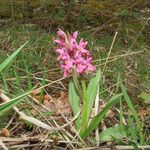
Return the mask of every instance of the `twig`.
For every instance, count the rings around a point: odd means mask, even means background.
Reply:
[[[104,65],[103,72],[103,74],[106,68],[106,66],[108,62],[111,52],[112,49],[117,36],[118,32],[116,32],[114,37],[109,51],[107,57],[106,61]]]
[[[121,145],[119,145],[114,147],[118,150],[134,150],[135,149],[134,146],[128,146],[130,145],[125,146]],[[145,149],[149,150],[150,149],[150,145],[146,145],[144,146],[138,146],[139,149],[142,149],[147,150]]]
[[[92,147],[84,148],[84,150],[135,150],[134,146],[126,145],[119,145],[117,146],[106,146],[96,147]],[[143,146],[138,146],[139,149],[148,150],[150,149],[150,145],[147,145]],[[83,150],[81,149],[76,149],[79,150]]]
[[[42,128],[50,131],[53,130],[60,130],[67,126],[71,124],[71,122],[72,122],[77,118],[79,114],[78,114],[70,121],[68,122],[70,123],[67,123],[60,127],[56,128],[51,127],[48,125],[35,118],[28,116],[22,112],[20,111],[19,110],[15,105],[13,108],[19,115],[20,115],[23,120],[26,120],[32,123],[33,124],[34,124]],[[9,97],[7,97],[1,90],[0,92],[0,96],[2,99],[3,100],[6,102],[10,101]]]
[[[142,51],[136,51],[138,52],[134,52],[123,54],[110,57],[108,59],[111,59],[113,60],[121,58],[125,56],[137,54],[144,52]],[[92,61],[92,62],[96,62],[99,61],[97,62],[104,60],[106,60],[108,58],[103,58],[101,59],[97,59]]]
[[[0,140],[4,142],[23,142],[28,141],[43,142],[54,142],[54,140],[50,139],[45,139],[43,140],[44,137],[43,136],[35,135],[36,136],[29,137],[23,136],[25,137],[16,138],[4,137],[0,137]],[[68,141],[60,140],[60,141],[57,142],[61,143],[70,143]],[[77,142],[72,142],[74,144]]]
[[[8,149],[2,141],[0,138],[0,145],[4,150],[8,150]]]

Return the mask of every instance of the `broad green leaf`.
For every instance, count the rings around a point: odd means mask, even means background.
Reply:
[[[91,111],[92,111],[92,109],[96,96],[98,90],[99,82],[101,77],[101,73],[99,69],[98,72],[97,71],[96,76],[93,77],[90,82],[86,90],[86,85],[84,80],[81,81],[82,89],[82,94],[83,104],[82,119],[80,135],[81,134],[83,133],[87,126]]]
[[[108,128],[100,133],[99,136],[100,143],[101,142],[106,142],[111,141],[115,139],[120,139],[126,136],[126,134],[123,130],[123,132],[120,131],[120,126],[114,126],[110,128]]]
[[[80,111],[79,103],[80,99],[76,91],[76,89],[74,83],[71,81],[70,80],[69,87],[69,101],[73,112],[74,116]],[[78,117],[75,122],[77,130],[78,129],[80,128],[80,117]]]
[[[0,64],[0,72],[4,71],[2,70],[5,69],[6,66],[7,68],[7,66],[17,55],[21,50],[28,42],[27,42],[24,44],[17,50],[11,55],[3,62]]]
[[[95,77],[92,78],[87,88],[87,121],[89,117],[92,110],[93,105],[95,100],[98,88],[100,79],[101,79],[101,73],[99,69],[98,72],[97,72]]]
[[[145,103],[150,104],[150,93],[143,92],[137,97],[144,99]]]
[[[106,114],[113,105],[119,101],[119,98],[124,94],[121,93],[119,94],[118,94],[112,97],[105,106],[102,110],[102,111],[97,114],[92,120],[90,124],[84,132],[82,132],[81,137],[84,138],[88,136],[94,129],[96,129],[97,126],[98,128],[99,123],[104,119]]]
[[[87,105],[88,101],[87,98],[87,94],[86,83],[84,79],[82,81],[81,79],[82,91],[82,103],[83,101],[82,110],[82,117],[81,124],[81,128],[80,132],[85,130],[86,127],[88,123],[87,112]]]
[[[138,117],[137,113],[131,101],[131,100],[128,95],[126,91],[126,89],[122,82],[123,81],[120,82],[122,91],[125,99],[130,110],[131,110],[136,121],[139,129],[141,125],[140,126],[140,121]]]

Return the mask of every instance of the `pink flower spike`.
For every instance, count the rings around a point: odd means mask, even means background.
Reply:
[[[67,34],[61,30],[60,29],[57,31],[58,37],[59,38],[54,41],[57,43],[58,47],[56,50],[56,51],[59,55],[57,59],[58,60],[60,61],[60,66],[62,69],[64,73],[64,77],[67,77],[72,71],[73,73],[74,65],[78,74],[82,74],[88,71],[94,71],[97,69],[91,64],[92,58],[90,52],[86,47],[88,42],[81,39],[79,43],[75,40],[77,40],[78,33],[77,31],[72,34],[74,35]]]

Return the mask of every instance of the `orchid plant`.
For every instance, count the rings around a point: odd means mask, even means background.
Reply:
[[[69,85],[69,100],[74,116],[78,114],[81,109],[81,115],[79,115],[75,121],[76,129],[80,131],[79,132],[81,137],[84,138],[87,136],[96,128],[107,112],[114,103],[121,95],[122,94],[119,94],[113,97],[100,113],[99,113],[90,121],[90,116],[93,106],[99,87],[99,83],[101,78],[101,74],[100,70],[98,70],[95,76],[90,80],[89,84],[87,84],[84,74],[88,72],[92,72],[96,71],[96,67],[91,63],[92,61],[92,57],[89,50],[88,51],[87,46],[88,42],[81,39],[78,43],[77,41],[78,33],[77,31],[72,34],[74,35],[71,35],[59,29],[57,32],[58,37],[55,41],[55,42],[58,46],[56,50],[56,51],[59,55],[57,59],[60,63],[60,66],[63,71],[63,76],[66,77],[71,76],[70,82]]]

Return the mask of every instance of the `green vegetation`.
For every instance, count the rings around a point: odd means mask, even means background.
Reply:
[[[84,2],[81,1],[71,0],[69,2],[57,0],[45,1],[37,0],[16,0],[12,1],[0,0],[0,101],[0,132],[4,127],[9,130],[11,138],[20,138],[27,135],[27,139],[22,139],[20,145],[28,143],[32,146],[36,144],[39,149],[45,146],[49,149],[65,148],[72,149],[87,147],[94,147],[98,145],[109,148],[108,141],[115,145],[130,145],[139,150],[139,146],[150,145],[150,117],[149,101],[150,85],[149,71],[150,57],[150,45],[149,40],[150,34],[149,30],[150,26],[149,19],[149,0],[143,0],[124,1],[108,0],[101,1],[97,0],[92,1],[88,0]],[[56,58],[54,39],[56,38],[56,33],[57,27],[72,33],[75,29],[79,31],[79,37],[88,40],[88,45],[93,57],[93,64],[102,70],[102,78],[99,85],[99,94],[100,102],[98,112],[95,118],[93,112],[94,107],[91,108],[94,102],[91,100],[92,105],[87,108],[88,113],[86,117],[93,120],[87,125],[84,131],[80,132],[81,138],[76,130],[80,128],[81,119],[78,113],[82,105],[78,106],[79,98],[74,91],[76,87],[67,79],[62,78],[62,74],[59,68],[59,63]],[[71,113],[71,108],[65,105],[69,100],[60,96],[62,91],[68,94],[70,99],[73,115]],[[3,133],[0,133],[0,139],[8,148],[16,145],[2,140]],[[1,96],[1,92],[11,100],[10,102],[5,102],[5,98]],[[60,106],[65,106],[59,110],[54,108],[54,104]],[[87,73],[86,79],[88,82],[92,75]],[[18,48],[26,42],[28,42],[22,50]],[[92,92],[91,87],[87,94],[89,99]],[[19,112],[12,110],[13,106],[17,106]],[[98,136],[93,130],[99,129]],[[47,100],[43,102],[44,96],[48,96]],[[38,89],[36,94],[34,96],[34,89]],[[69,94],[67,88],[72,89]],[[45,143],[41,142],[44,136]],[[118,35],[114,38],[116,31]],[[89,116],[92,110],[92,117]]]

